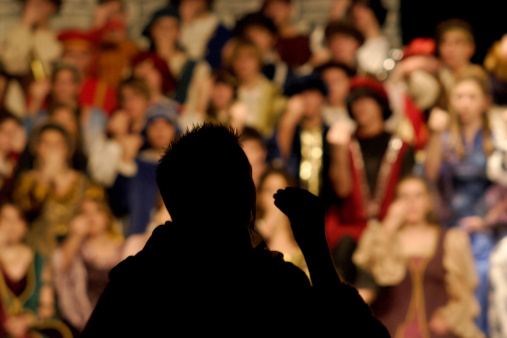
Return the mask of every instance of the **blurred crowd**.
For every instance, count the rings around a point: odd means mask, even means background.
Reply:
[[[238,131],[239,139],[250,162],[257,191],[257,216],[255,228],[270,249],[278,252],[308,274],[305,260],[292,234],[289,220],[274,204],[273,193],[288,186],[301,187],[321,197],[326,203],[326,238],[341,279],[355,286],[393,337],[507,337],[507,239],[503,239],[507,229],[507,33],[490,47],[482,65],[472,63],[477,41],[472,25],[456,17],[438,23],[433,37],[417,37],[402,48],[392,48],[382,29],[388,12],[380,0],[333,0],[328,19],[306,32],[294,25],[292,0],[264,0],[256,12],[243,15],[232,28],[222,23],[213,12],[213,0],[173,0],[153,13],[142,34],[149,42],[148,50],[134,43],[127,34],[126,8],[121,0],[98,0],[91,28],[52,31],[48,21],[61,9],[61,0],[23,0],[23,15],[0,44],[0,337],[78,337],[108,281],[108,271],[123,259],[140,251],[156,226],[170,220],[155,181],[157,163],[167,144],[191,127],[208,121],[229,125]]]

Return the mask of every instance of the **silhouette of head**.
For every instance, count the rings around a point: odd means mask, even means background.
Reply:
[[[251,228],[255,219],[255,188],[252,178],[252,170],[247,157],[239,143],[237,133],[231,128],[216,124],[206,123],[185,133],[170,144],[160,161],[157,170],[157,182],[164,202],[174,222],[189,223],[199,225],[216,224],[225,229],[230,227],[237,228],[240,224]]]

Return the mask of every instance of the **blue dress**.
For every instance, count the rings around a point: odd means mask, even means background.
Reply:
[[[441,215],[444,223],[449,227],[459,226],[460,220],[465,217],[475,216],[484,217],[486,213],[485,195],[491,183],[486,174],[487,161],[488,157],[483,148],[484,140],[484,133],[480,130],[476,135],[473,143],[465,146],[465,156],[461,158],[449,148],[444,145],[444,158],[440,173],[440,185],[442,200],[442,206]],[[475,262],[476,271],[479,278],[479,283],[476,294],[481,307],[481,312],[476,322],[483,332],[487,335],[488,329],[487,315],[488,303],[488,285],[489,257],[494,245],[493,235],[490,231],[482,230],[470,234],[470,240]],[[447,146],[450,134],[448,133],[443,135],[443,144]]]

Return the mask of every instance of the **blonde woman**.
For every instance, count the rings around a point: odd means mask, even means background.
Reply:
[[[431,134],[427,148],[427,159],[425,165],[426,176],[439,185],[443,203],[441,212],[443,223],[448,227],[457,226],[469,232],[474,255],[476,268],[480,280],[477,296],[481,305],[482,312],[478,320],[481,329],[487,333],[487,292],[488,286],[487,275],[489,268],[489,256],[493,246],[493,234],[484,219],[486,212],[485,203],[485,195],[491,183],[487,176],[487,162],[493,151],[493,137],[488,116],[488,111],[490,104],[490,90],[487,82],[479,76],[467,75],[458,79],[450,94],[449,113],[438,109],[433,109],[428,123]]]
[[[59,248],[54,251],[51,257],[53,269],[55,287],[58,298],[58,304],[62,317],[77,331],[82,331],[92,311],[109,280],[108,275],[110,270],[120,262],[123,248],[123,236],[107,204],[103,200],[87,199],[82,203],[78,212],[70,223],[70,231],[69,235]]]
[[[428,186],[424,179],[410,175],[399,182],[396,192],[396,198],[382,222],[370,222],[362,236],[353,257],[354,263],[371,273],[379,287],[373,306],[374,315],[385,325],[392,337],[480,337],[484,336],[474,323],[474,318],[479,312],[479,306],[474,296],[474,289],[477,284],[468,236],[465,232],[456,228],[444,230],[434,221],[432,196]]]

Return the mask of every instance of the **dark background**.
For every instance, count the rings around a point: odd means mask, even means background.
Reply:
[[[469,22],[474,29],[477,48],[476,53],[472,60],[475,63],[482,63],[487,51],[494,41],[500,39],[503,34],[507,33],[507,0],[434,0],[400,0],[401,26],[403,34],[402,39],[404,45],[408,44],[414,37],[434,37],[434,30],[436,26],[440,21],[451,18],[460,18]]]

